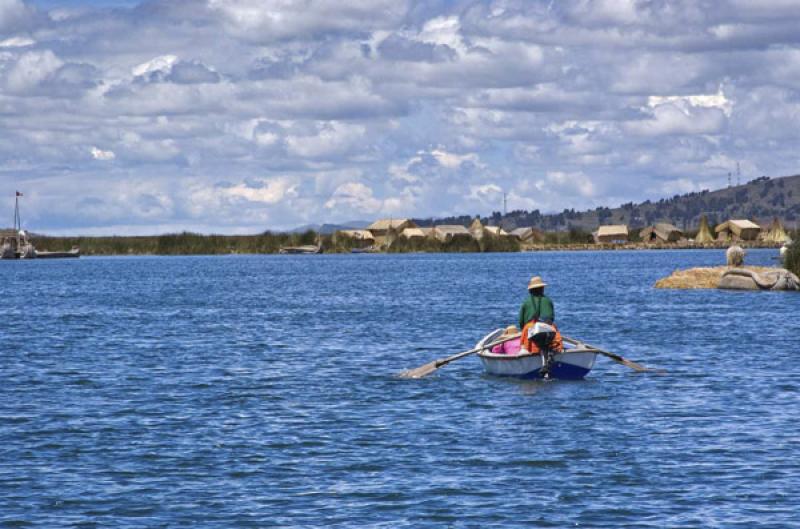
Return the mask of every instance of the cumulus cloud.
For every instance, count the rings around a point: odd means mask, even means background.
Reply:
[[[44,50],[42,51],[32,51],[24,53],[18,57],[16,61],[11,65],[5,78],[6,89],[12,93],[23,93],[38,87],[36,86],[54,73],[63,65],[63,61],[58,58],[51,50]]]
[[[208,0],[209,8],[223,17],[227,24],[228,30],[240,37],[262,42],[267,42],[291,38],[351,32],[360,33],[367,30],[388,27],[401,22],[406,10],[404,3],[393,0],[353,0],[345,3],[332,0],[313,0],[309,2],[301,2],[290,0]]]
[[[296,134],[292,134],[286,137],[287,147],[289,154],[304,158],[321,158],[336,155],[343,155],[355,147],[364,137],[366,130],[365,126],[334,121],[317,123],[311,130],[305,132],[301,131]]]
[[[476,165],[480,164],[478,155],[474,153],[458,154],[447,151],[440,147],[432,150],[430,154],[438,163],[444,167],[451,169],[457,168],[466,163],[470,163]]]
[[[178,62],[178,57],[174,55],[162,55],[136,65],[131,70],[132,75],[136,77],[144,77],[150,74],[159,72],[164,73],[168,72],[174,64]]]
[[[483,202],[491,202],[496,204],[498,200],[498,197],[501,197],[503,193],[503,189],[499,186],[495,184],[485,184],[481,185],[475,185],[470,187],[469,198]]]
[[[595,192],[595,186],[589,177],[582,172],[573,172],[551,171],[546,174],[546,184],[550,190],[565,193],[576,193],[581,196],[586,197],[592,197]]]
[[[678,101],[673,101],[656,105],[652,112],[652,117],[646,120],[628,123],[627,128],[631,133],[651,136],[668,135],[683,135],[714,134],[721,133],[726,121],[724,110],[714,107],[696,106]]]
[[[37,230],[154,231],[189,227],[236,232],[351,219],[353,214],[411,216],[492,213],[504,191],[512,205],[551,211],[656,197],[652,194],[724,185],[729,170],[739,162],[745,177],[797,173],[797,123],[800,118],[800,11],[792,1],[650,2],[619,0],[429,2],[294,0],[151,0],[134,8],[104,9],[63,5],[50,10],[17,0],[0,0],[0,152],[2,184],[10,175],[36,181],[44,201],[29,217]],[[91,183],[94,191],[84,208],[61,207],[75,186]]]
[[[109,161],[114,160],[116,156],[114,152],[110,150],[102,150],[96,147],[92,147],[90,150],[92,157],[96,160],[105,161]]]
[[[0,0],[0,34],[6,31],[18,29],[23,25],[28,22],[33,15],[32,9],[28,7],[20,0]]]
[[[1,41],[0,42],[0,48],[9,48],[26,47],[35,44],[34,40],[28,37],[22,36],[14,36]]]
[[[360,182],[348,182],[337,187],[325,204],[325,208],[334,209],[344,208],[353,212],[374,214],[381,209],[382,202],[374,197],[372,189],[366,185]]]
[[[275,204],[289,197],[296,196],[296,187],[288,178],[276,178],[268,180],[261,180],[255,185],[251,185],[247,183],[241,183],[227,189],[225,192],[228,196],[233,197],[241,198],[251,202],[256,202],[266,204]]]

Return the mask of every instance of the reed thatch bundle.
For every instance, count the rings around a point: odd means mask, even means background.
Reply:
[[[770,225],[770,226],[763,239],[764,241],[778,243],[784,243],[790,240],[790,238],[786,232],[782,224],[779,219],[775,217]]]
[[[714,241],[714,237],[709,226],[707,216],[703,215],[701,218],[699,230],[695,238],[695,242],[700,243],[710,243]]]

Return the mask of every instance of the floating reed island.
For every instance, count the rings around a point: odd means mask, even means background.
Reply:
[[[800,278],[793,272],[784,268],[756,266],[744,266],[744,251],[741,247],[733,246],[727,250],[727,265],[714,267],[699,267],[674,271],[671,275],[656,282],[655,287],[665,289],[718,289],[747,290],[800,291]]]

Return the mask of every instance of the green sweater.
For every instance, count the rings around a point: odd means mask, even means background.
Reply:
[[[548,323],[553,323],[555,315],[553,303],[550,298],[544,295],[540,296],[529,295],[522,305],[520,310],[519,319],[519,326],[521,330],[526,324],[534,319]]]

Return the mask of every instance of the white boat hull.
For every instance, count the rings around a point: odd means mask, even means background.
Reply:
[[[523,350],[517,355],[494,354],[486,350],[478,354],[486,373],[497,376],[506,376],[524,379],[534,379],[543,378],[544,374],[542,370],[544,360],[542,354],[532,354]],[[579,349],[566,344],[564,352],[555,354],[549,370],[549,378],[569,380],[576,380],[583,379],[593,368],[597,354]],[[502,328],[494,331],[479,341],[476,347],[480,347],[497,339],[503,334]],[[575,352],[569,351],[576,348]]]

